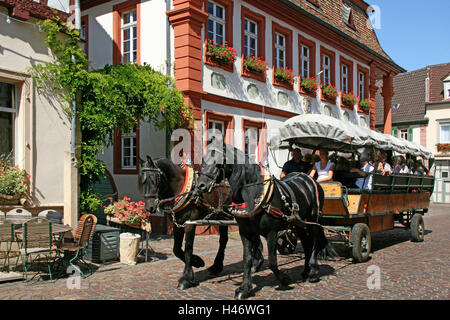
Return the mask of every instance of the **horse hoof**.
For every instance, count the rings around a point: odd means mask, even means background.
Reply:
[[[245,291],[239,291],[237,290],[235,294],[235,299],[240,300],[245,300],[249,298],[250,297],[250,293],[249,293]]]
[[[320,277],[318,276],[309,276],[308,278],[308,282],[312,283],[316,283],[320,281]]]
[[[192,266],[196,268],[200,268],[205,266],[205,263],[203,259],[198,256],[194,255],[193,257],[192,255],[191,262]]]
[[[184,290],[189,289],[189,288],[198,286],[199,283],[196,281],[189,281],[183,280],[181,281],[180,281],[177,287],[178,290]]]
[[[223,266],[224,265],[220,266],[213,265],[207,269],[210,275],[217,275],[221,273],[223,269]]]
[[[279,280],[282,286],[287,286],[292,282],[291,278],[287,275],[282,275]]]

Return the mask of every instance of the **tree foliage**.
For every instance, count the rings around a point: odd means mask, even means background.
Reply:
[[[104,152],[104,147],[112,143],[113,134],[115,129],[127,132],[140,121],[152,122],[157,129],[172,128],[183,125],[192,126],[192,115],[188,107],[184,103],[183,94],[176,89],[174,79],[155,70],[149,65],[138,66],[134,64],[108,65],[98,70],[88,71],[88,62],[80,46],[79,31],[71,28],[57,18],[53,20],[42,21],[41,26],[46,35],[45,40],[54,56],[54,61],[37,64],[33,69],[33,73],[38,89],[57,97],[65,106],[67,116],[71,116],[71,104],[74,98],[78,94],[80,98],[77,107],[77,115],[82,131],[81,155],[78,159],[81,191],[80,196],[80,208],[82,212],[95,210],[102,201],[92,188],[92,184],[100,179],[106,172],[105,164],[97,157]]]

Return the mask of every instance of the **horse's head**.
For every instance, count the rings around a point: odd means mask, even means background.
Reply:
[[[146,206],[145,204],[145,209],[151,213],[155,213],[158,207],[161,184],[164,174],[161,170],[155,163],[150,156],[148,156],[146,161],[140,159],[140,166],[138,178],[138,185],[139,191],[144,195]]]
[[[223,156],[224,152],[219,148],[209,147],[207,155],[202,159],[202,169],[199,175],[197,186],[198,191],[201,193],[207,192],[210,193],[215,184],[220,182],[226,178],[225,172],[228,167],[224,164],[225,160]]]

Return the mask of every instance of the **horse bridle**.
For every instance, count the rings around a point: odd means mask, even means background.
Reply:
[[[144,193],[144,198],[146,199],[150,198],[154,198],[157,207],[158,209],[160,201],[159,196],[159,188],[161,181],[164,176],[164,173],[158,168],[142,168],[141,170],[147,180],[148,176],[149,177],[148,173],[155,172],[157,173],[156,178],[156,194]]]
[[[216,181],[222,171],[225,178],[225,170],[223,167],[219,168],[216,165],[217,171],[218,172],[214,175],[212,175],[208,173],[203,172],[203,169],[200,173],[199,171],[199,178],[203,175],[209,178],[210,180],[209,185],[207,188],[207,193],[210,193],[215,185],[217,184]]]

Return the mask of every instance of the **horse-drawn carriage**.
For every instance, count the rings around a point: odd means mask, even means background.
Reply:
[[[429,175],[398,174],[384,175],[375,172],[372,176],[372,190],[349,188],[338,182],[328,182],[320,183],[325,193],[325,201],[319,222],[327,229],[339,235],[344,242],[352,248],[353,259],[357,262],[363,262],[368,259],[371,251],[371,233],[393,229],[395,220],[411,230],[411,241],[424,241],[424,224],[422,216],[428,211],[430,198],[434,187],[434,177]],[[302,115],[289,119],[279,130],[279,134],[271,139],[270,146],[273,150],[290,147],[294,145],[310,149],[324,149],[346,153],[357,153],[362,147],[366,150],[384,150],[426,159],[431,166],[434,155],[423,147],[414,143],[353,125],[328,116],[318,115]],[[288,252],[295,249],[291,242]]]

